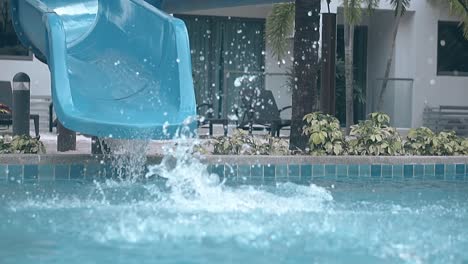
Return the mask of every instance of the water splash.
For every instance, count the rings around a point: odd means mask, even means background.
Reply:
[[[113,174],[118,180],[133,183],[140,179],[144,173],[146,161],[147,160],[146,155],[148,148],[149,140],[135,140],[117,139],[107,138],[100,141],[101,146],[106,146],[109,148],[109,152],[108,156],[110,165],[113,170]]]
[[[41,217],[47,217],[64,214],[80,215],[80,220],[73,226],[77,235],[104,244],[116,242],[131,243],[157,242],[170,243],[191,240],[199,242],[208,239],[217,242],[235,241],[239,245],[258,247],[267,247],[272,243],[282,243],[291,233],[290,244],[303,234],[311,231],[320,233],[334,228],[327,219],[329,214],[333,211],[333,197],[326,189],[313,185],[305,186],[289,183],[279,184],[275,186],[227,186],[218,175],[208,172],[207,165],[193,153],[194,146],[198,144],[198,140],[191,138],[183,128],[181,137],[172,144],[164,147],[165,157],[159,165],[149,167],[147,175],[143,175],[147,142],[107,140],[105,142],[111,149],[111,165],[119,170],[118,179],[96,182],[92,185],[81,186],[52,196],[35,197],[26,201],[10,203],[10,211],[33,211]],[[303,225],[308,216],[321,214],[320,220]],[[84,193],[76,195],[77,190]],[[147,180],[141,181],[142,175]],[[55,225],[54,228],[63,228]]]
[[[194,140],[180,140],[175,148],[166,150],[167,154],[161,164],[149,167],[149,171],[146,175],[147,178],[160,177],[166,180],[165,186],[169,189],[167,206],[185,212],[189,211],[226,212],[248,212],[254,210],[260,210],[271,213],[278,214],[297,211],[307,212],[323,210],[323,203],[334,200],[331,195],[326,189],[314,185],[306,186],[300,186],[292,184],[278,184],[275,195],[260,188],[262,187],[242,186],[233,188],[225,186],[225,182],[220,180],[219,176],[208,172],[207,165],[192,155]]]

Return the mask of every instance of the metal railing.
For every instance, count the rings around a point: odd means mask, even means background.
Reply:
[[[390,116],[392,126],[400,128],[410,128],[412,124],[413,88],[414,79],[406,78],[392,78],[386,79],[380,78],[376,80],[372,96],[372,112],[379,111],[386,113]],[[382,85],[384,81],[387,81],[387,89],[381,94]]]

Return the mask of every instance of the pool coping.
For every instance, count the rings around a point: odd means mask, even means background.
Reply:
[[[247,165],[266,164],[281,164],[316,165],[337,164],[349,165],[370,164],[394,165],[417,164],[459,164],[461,163],[468,164],[468,156],[265,156],[231,155],[203,155],[198,157],[202,162],[210,164],[243,164]],[[109,157],[104,155],[78,154],[4,154],[0,156],[0,165],[7,165],[11,164],[20,165],[42,165],[65,164],[82,164],[99,163],[104,160],[108,160]],[[147,158],[147,164],[159,164],[163,158],[161,155],[149,155]]]

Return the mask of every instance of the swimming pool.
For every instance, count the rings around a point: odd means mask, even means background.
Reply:
[[[467,181],[368,179],[318,180],[313,185],[298,185],[291,183],[282,183],[263,186],[217,185],[213,183],[185,182],[175,186],[156,181],[133,183],[74,181],[37,182],[33,184],[0,184],[0,259],[2,264],[45,263],[85,264],[90,263],[323,263],[466,263],[468,259],[468,187]]]

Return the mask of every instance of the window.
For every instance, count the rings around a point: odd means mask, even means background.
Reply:
[[[186,23],[190,40],[192,59],[192,69],[197,100],[197,104],[213,104],[214,115],[225,117],[231,115],[236,107],[241,105],[239,94],[241,88],[237,82],[246,78],[252,79],[255,87],[264,88],[263,76],[265,59],[264,54],[265,47],[264,34],[265,20],[261,19],[186,15],[176,15]]]
[[[30,59],[32,58],[31,54],[27,48],[23,47],[17,37],[12,24],[11,16],[9,10],[9,0],[0,0],[0,59]]]
[[[437,75],[460,76],[468,76],[468,41],[463,34],[463,26],[456,22],[439,22],[438,27],[438,43],[437,66]]]

